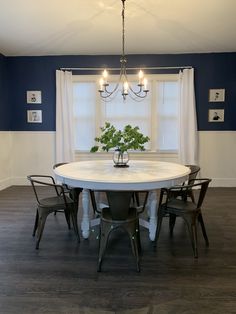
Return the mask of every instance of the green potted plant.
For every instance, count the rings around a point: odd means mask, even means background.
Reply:
[[[138,126],[133,127],[130,125],[126,125],[123,130],[118,130],[112,125],[108,122],[105,122],[105,126],[100,128],[101,129],[101,133],[100,137],[95,137],[95,141],[101,144],[100,145],[96,145],[91,148],[90,152],[96,152],[100,149],[107,152],[111,149],[115,149],[115,154],[114,152],[113,160],[116,166],[123,167],[121,166],[126,166],[129,159],[128,154],[128,150],[139,150],[144,151],[145,149],[144,144],[148,142],[151,139],[147,136],[144,136],[139,130]]]

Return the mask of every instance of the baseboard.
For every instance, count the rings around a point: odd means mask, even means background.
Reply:
[[[236,187],[236,178],[212,178],[212,181],[210,185],[212,187]]]
[[[5,178],[7,179],[0,180],[0,190],[6,189],[7,188],[11,186],[12,184],[13,186],[12,179],[13,178]]]
[[[16,177],[11,181],[13,181],[13,185],[30,185],[30,183],[28,179],[26,178],[28,177]]]

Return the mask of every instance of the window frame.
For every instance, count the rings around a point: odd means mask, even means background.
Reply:
[[[145,152],[138,151],[130,152],[130,157],[133,159],[159,159],[165,161],[169,161],[178,162],[178,157],[179,155],[178,150],[159,150],[154,148],[157,139],[156,134],[157,134],[156,117],[158,110],[155,101],[157,98],[156,92],[155,83],[164,81],[171,82],[177,82],[179,79],[179,74],[146,74],[145,77],[147,77],[149,86],[152,85],[151,104],[151,110],[152,114],[151,121],[151,145],[150,150],[146,150]],[[92,154],[88,151],[83,151],[75,150],[76,160],[85,160],[96,159],[98,155],[100,159],[104,159],[111,158],[107,155],[112,155],[112,152],[97,152],[96,154]],[[72,83],[77,82],[87,82],[89,83],[94,82],[98,86],[101,75],[93,74],[88,75],[72,75]],[[102,110],[100,105],[101,103],[101,99],[98,91],[95,98],[96,104],[96,110],[95,114],[97,118],[95,120],[95,129],[98,135],[101,124],[101,116],[100,111]],[[110,75],[109,82],[115,82],[119,79],[119,75]],[[137,81],[137,75],[129,75],[130,81]]]

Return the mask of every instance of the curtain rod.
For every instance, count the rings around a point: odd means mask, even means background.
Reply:
[[[128,70],[139,70],[140,68],[144,70],[154,70],[171,69],[181,69],[192,68],[192,66],[174,66],[170,67],[165,66],[161,67],[141,67],[125,68]],[[86,71],[100,71],[104,69],[104,67],[102,68],[94,68],[86,67],[82,68],[78,67],[79,68],[60,68],[60,70],[81,71],[85,70]],[[121,69],[119,68],[105,68],[108,70],[112,70],[117,71]]]

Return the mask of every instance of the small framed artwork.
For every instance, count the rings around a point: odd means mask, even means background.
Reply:
[[[42,110],[27,110],[27,122],[30,123],[42,123]]]
[[[208,117],[208,121],[211,122],[224,122],[224,109],[210,109],[209,112]]]
[[[27,104],[41,104],[42,102],[42,100],[41,91],[28,91],[26,92],[27,96]]]
[[[224,102],[225,100],[225,89],[209,89],[209,102]]]

